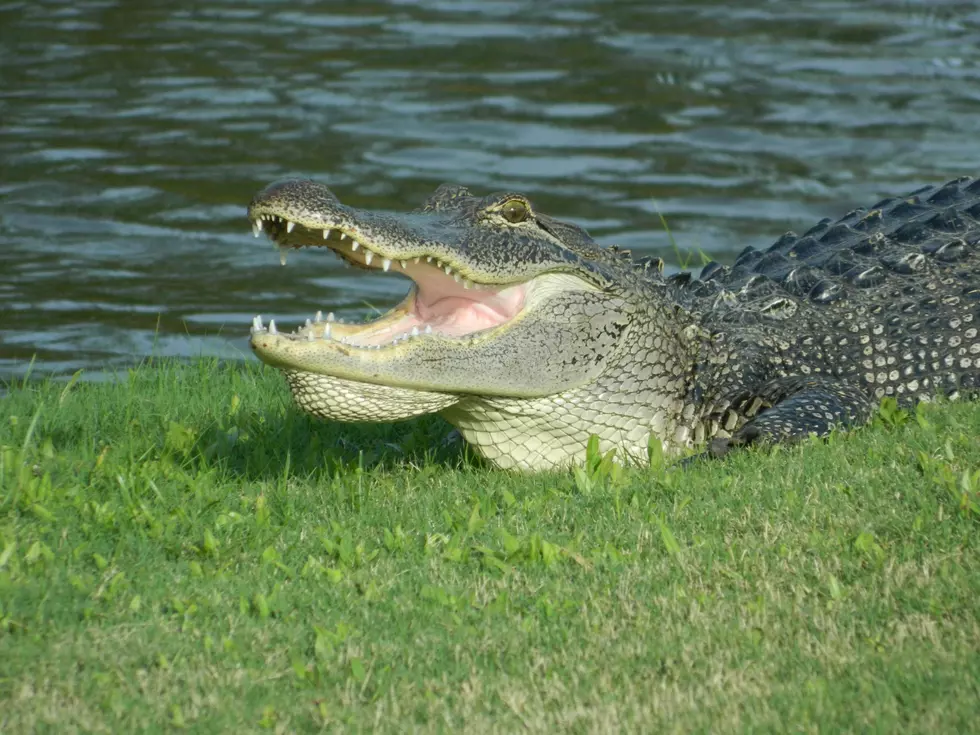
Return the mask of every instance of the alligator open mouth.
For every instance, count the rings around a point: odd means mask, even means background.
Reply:
[[[331,394],[318,416],[350,416],[352,403],[368,401],[374,409],[382,397],[406,406],[405,391],[424,392],[443,407],[453,402],[452,396],[530,397],[553,394],[594,380],[614,356],[624,326],[621,297],[604,289],[576,250],[568,248],[547,228],[582,239],[585,252],[593,246],[581,230],[535,214],[521,194],[499,194],[477,199],[460,187],[442,186],[419,209],[400,215],[355,208],[341,203],[328,188],[313,181],[292,179],[269,185],[253,198],[247,214],[257,236],[267,235],[278,246],[283,260],[292,248],[327,247],[352,267],[399,274],[412,280],[406,296],[387,313],[360,324],[344,324],[318,313],[292,332],[280,332],[273,321],[254,320],[250,345],[258,359],[293,376],[317,375],[316,398]]]
[[[335,320],[332,313],[324,318],[321,311],[293,332],[280,332],[272,319],[266,328],[260,315],[254,318],[251,331],[253,335],[267,333],[305,341],[328,340],[355,348],[378,349],[393,346],[405,341],[433,336],[457,339],[469,338],[505,324],[521,313],[527,296],[529,283],[499,284],[482,283],[459,265],[443,261],[421,251],[417,254],[394,253],[351,226],[336,222],[314,229],[274,213],[258,213],[252,222],[255,237],[265,233],[279,247],[281,263],[285,266],[288,250],[309,247],[327,247],[350,265],[364,269],[405,274],[415,283],[404,300],[379,318],[360,324],[343,324]]]

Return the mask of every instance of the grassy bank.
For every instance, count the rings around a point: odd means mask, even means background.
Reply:
[[[183,367],[173,362],[144,366],[115,384],[30,383],[0,401],[0,732],[56,731],[225,730],[411,729],[649,731],[738,729],[964,731],[976,725],[980,683],[980,405],[935,406],[911,416],[889,412],[869,430],[769,453],[747,452],[694,470],[521,476],[488,470],[456,446],[441,443],[447,427],[436,419],[385,427],[324,425],[295,412],[276,374],[256,366],[224,367],[206,361]]]

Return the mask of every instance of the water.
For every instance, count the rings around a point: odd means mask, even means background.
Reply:
[[[724,2],[629,3],[616,0],[273,1],[250,4],[215,0],[198,10],[110,0],[0,3],[0,376],[21,374],[34,356],[36,372],[103,371],[135,363],[146,354],[246,358],[249,319],[258,312],[291,326],[319,308],[353,319],[394,302],[406,289],[400,278],[354,274],[325,252],[294,253],[284,269],[267,241],[253,239],[243,211],[255,190],[285,174],[323,179],[351,205],[401,210],[415,206],[443,180],[466,184],[479,193],[505,189],[524,192],[545,212],[583,224],[600,240],[675,259],[657,212],[665,214],[677,243],[725,260],[748,244],[766,245],[783,232],[888,196],[980,169],[980,9],[974,2]]]

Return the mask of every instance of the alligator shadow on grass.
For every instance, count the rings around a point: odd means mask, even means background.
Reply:
[[[283,414],[255,414],[227,426],[212,426],[198,437],[193,451],[199,459],[211,465],[220,464],[233,474],[248,480],[280,478],[285,474],[304,477],[319,475],[327,477],[360,469],[364,471],[415,468],[434,465],[448,469],[486,466],[485,462],[472,451],[448,423],[436,416],[427,416],[411,420],[384,424],[340,423],[319,420],[291,407]]]

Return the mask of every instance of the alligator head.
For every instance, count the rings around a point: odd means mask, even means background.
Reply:
[[[443,185],[417,210],[403,215],[347,207],[326,187],[310,180],[289,180],[268,186],[254,197],[247,213],[257,237],[264,232],[281,248],[326,247],[352,266],[403,275],[412,281],[405,299],[381,317],[362,324],[341,324],[318,316],[289,334],[255,318],[250,345],[261,360],[284,371],[299,406],[320,417],[348,421],[389,421],[439,411],[497,465],[536,468],[567,464],[576,459],[596,425],[594,417],[570,422],[556,417],[580,407],[588,414],[596,410],[586,396],[610,393],[602,378],[614,380],[625,349],[635,339],[637,310],[652,314],[650,293],[639,298],[635,266],[624,253],[599,247],[582,228],[538,213],[525,196],[509,193],[478,197],[461,187]],[[643,447],[651,429],[649,420],[638,432],[635,421],[618,428],[612,444],[626,440]]]

